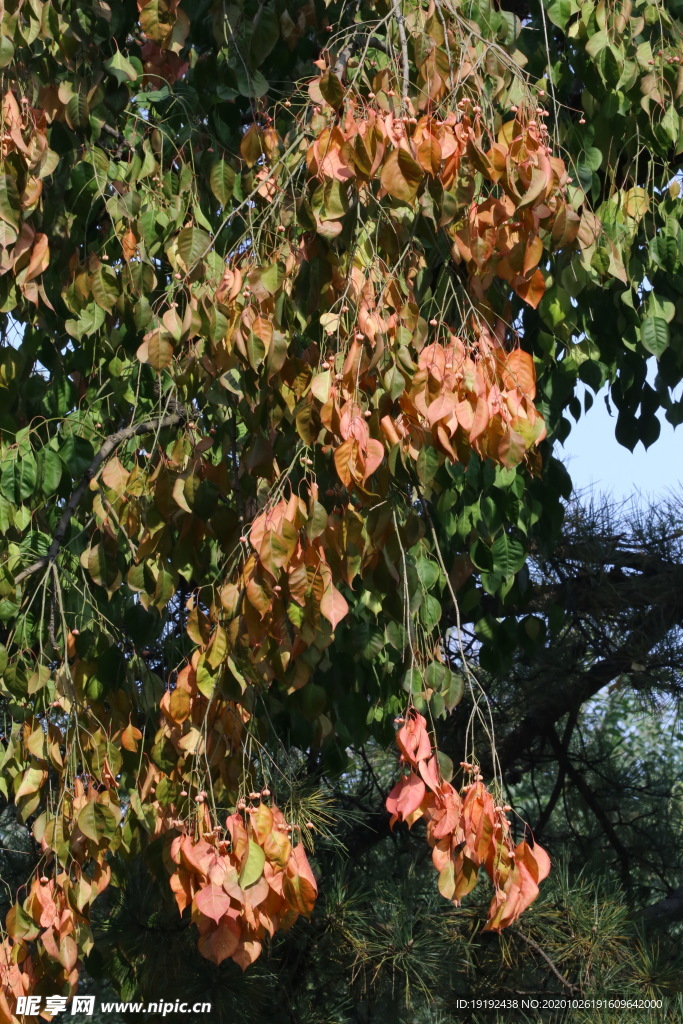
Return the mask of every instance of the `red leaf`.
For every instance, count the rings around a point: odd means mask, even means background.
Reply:
[[[551,866],[550,858],[545,850],[537,843],[532,846],[523,840],[515,849],[515,859],[518,864],[522,863],[532,876],[536,882],[540,882],[548,876]]]
[[[426,721],[423,716],[418,713],[414,713],[406,719],[405,723],[398,732],[396,738],[397,744],[408,761],[416,766],[419,760],[430,757],[432,753],[432,745],[426,727]]]
[[[409,776],[403,777],[390,792],[386,800],[386,808],[394,819],[404,820],[419,808],[425,796],[426,788],[424,782],[417,776],[411,772]]]
[[[200,937],[198,944],[199,950],[202,955],[217,965],[234,954],[240,942],[241,932],[238,922],[230,918],[226,918],[219,922],[217,927],[207,934]]]

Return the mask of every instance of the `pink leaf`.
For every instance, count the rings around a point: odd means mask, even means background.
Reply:
[[[348,605],[342,594],[331,583],[324,592],[320,601],[320,613],[332,624],[332,628],[336,629],[337,624],[343,619],[348,612]]]
[[[384,447],[381,442],[375,439],[368,439],[366,448],[365,465],[363,476],[363,483],[379,468],[384,456]]]
[[[198,891],[195,897],[195,903],[199,911],[203,914],[218,923],[231,907],[230,897],[219,887],[213,884],[211,884]]]

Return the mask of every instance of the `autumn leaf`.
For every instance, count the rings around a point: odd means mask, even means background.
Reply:
[[[238,921],[228,918],[220,921],[217,926],[205,935],[200,936],[198,946],[202,955],[218,966],[226,959],[232,957],[239,945],[242,933]]]
[[[324,591],[320,601],[320,612],[331,624],[334,631],[339,623],[347,614],[349,609],[348,604],[344,597],[334,585],[330,584]]]
[[[211,883],[198,891],[195,896],[194,900],[198,910],[203,914],[218,923],[231,907],[231,899],[220,887]]]
[[[415,197],[424,177],[424,171],[404,149],[400,148],[392,151],[382,165],[380,180],[383,187],[391,196],[404,202],[411,203]]]

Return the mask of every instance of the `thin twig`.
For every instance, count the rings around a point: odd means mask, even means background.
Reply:
[[[563,976],[548,955],[536,941],[532,939],[517,928],[513,928],[514,934],[520,938],[536,952],[540,956],[544,959],[557,979],[572,993],[577,992],[577,986],[571,983],[568,979]]]
[[[402,99],[405,105],[408,97],[409,87],[409,63],[407,35],[405,25],[405,20],[401,11],[400,4],[400,0],[397,0],[394,9],[402,53]]]

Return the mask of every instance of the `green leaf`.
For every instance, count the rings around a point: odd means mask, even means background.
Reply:
[[[415,567],[420,581],[427,591],[430,591],[436,584],[439,579],[440,573],[440,568],[437,563],[423,556],[415,560]]]
[[[554,0],[547,8],[547,15],[550,21],[559,28],[564,30],[572,16],[578,12],[579,8],[576,0]]]
[[[218,678],[217,673],[212,670],[207,658],[206,654],[203,654],[198,661],[196,673],[197,687],[204,697],[210,700],[215,690]]]
[[[647,316],[641,322],[640,332],[642,344],[647,351],[659,358],[669,345],[669,329],[666,320],[660,317],[654,316]]]
[[[520,570],[526,559],[526,551],[522,542],[503,532],[494,542],[491,547],[491,551],[493,558],[493,567],[494,571],[504,576],[511,576]]]
[[[671,323],[676,313],[676,306],[672,301],[661,298],[651,291],[647,305],[648,315],[658,318],[664,319],[667,323]]]
[[[4,68],[12,63],[14,56],[14,46],[10,39],[4,35],[0,35],[0,68]]]
[[[21,206],[20,199],[15,179],[11,174],[0,174],[0,220],[4,221],[9,227],[13,229],[15,239],[21,222]]]
[[[83,807],[78,816],[77,824],[84,836],[99,845],[103,837],[111,841],[116,833],[118,824],[116,816],[111,808],[106,805],[90,801]]]
[[[332,108],[337,109],[341,106],[344,98],[344,89],[338,77],[331,71],[327,69],[320,79],[319,84],[320,92],[325,100]]]
[[[90,110],[86,95],[82,91],[71,96],[67,103],[65,111],[65,115],[67,123],[72,130],[86,130],[89,126]]]
[[[431,445],[425,444],[421,449],[418,455],[416,466],[417,474],[421,484],[426,488],[430,487],[435,475],[439,468],[441,461],[439,454]]]
[[[81,557],[81,562],[87,569],[94,582],[109,590],[120,577],[118,567],[118,548],[115,540],[107,534],[102,541],[90,546]]]
[[[260,6],[254,22],[250,45],[251,66],[255,68],[261,65],[266,58],[272,51],[277,43],[280,33],[279,19],[274,5],[268,5]]]
[[[206,231],[193,227],[186,227],[180,231],[177,240],[178,251],[187,271],[191,270],[199,260],[211,246],[211,238]]]
[[[436,628],[441,618],[441,606],[438,600],[434,596],[427,594],[423,599],[420,608],[420,619],[427,630],[431,631]]]
[[[135,81],[138,77],[138,73],[135,67],[117,50],[113,56],[104,62],[103,67],[121,84],[127,81]]]
[[[236,175],[234,170],[227,160],[221,158],[213,163],[210,173],[210,183],[211,191],[223,208],[232,197]]]
[[[260,98],[268,92],[269,87],[269,83],[259,70],[249,71],[240,61],[235,69],[235,75],[237,86],[241,95],[250,98]]]
[[[266,351],[266,347],[263,341],[252,331],[250,331],[246,344],[248,360],[253,369],[257,371],[265,359]]]
[[[74,479],[80,478],[90,466],[94,458],[94,450],[91,443],[81,436],[73,434],[66,438],[58,453],[63,464],[70,475]]]
[[[6,462],[3,466],[0,478],[0,489],[5,497],[11,502],[19,504],[35,494],[38,478],[38,468],[36,460],[32,452],[25,455],[19,456],[10,462]]]
[[[252,839],[249,839],[249,845],[247,855],[240,872],[239,879],[240,886],[244,889],[256,882],[262,875],[265,862],[265,854],[263,848]]]
[[[112,310],[120,294],[119,287],[119,283],[116,275],[112,269],[101,263],[91,275],[91,283],[92,293],[96,303],[102,309],[108,312]]]
[[[650,255],[654,263],[666,271],[673,272],[676,268],[679,258],[678,245],[677,238],[666,231],[665,233],[660,233],[651,239],[649,247]]]
[[[65,321],[65,327],[67,331],[71,336],[80,341],[83,336],[89,336],[97,332],[104,322],[106,317],[105,309],[100,305],[93,303],[85,307],[80,313],[78,319],[69,319]]]

